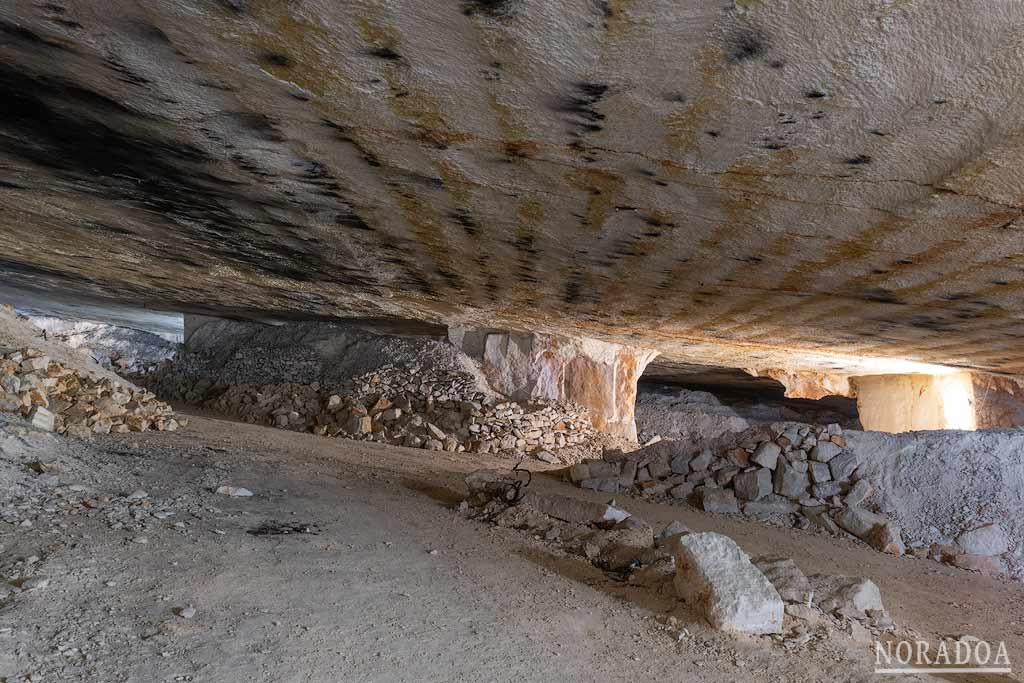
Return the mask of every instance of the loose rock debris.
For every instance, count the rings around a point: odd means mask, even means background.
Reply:
[[[477,390],[475,381],[469,374],[410,365],[386,366],[368,374],[350,379],[345,394],[334,393],[314,384],[225,385],[178,376],[172,362],[166,362],[157,372],[134,379],[163,397],[181,400],[253,423],[327,436],[348,438],[437,451],[487,453],[498,453],[516,456],[531,454],[548,463],[560,463],[557,450],[585,445],[597,436],[586,409],[576,405],[539,399],[527,402],[502,401]]]
[[[803,647],[813,639],[833,637],[837,632],[880,635],[896,627],[882,605],[877,586],[866,578],[820,575],[806,577],[791,559],[768,557],[750,559],[729,537],[715,533],[694,533],[680,522],[672,522],[656,536],[650,525],[616,506],[558,495],[527,492],[517,503],[509,504],[508,493],[519,481],[511,471],[479,470],[465,477],[470,496],[458,507],[462,515],[504,527],[526,530],[568,554],[584,558],[613,577],[663,593],[673,592],[718,630],[755,635],[771,635],[790,649]]]
[[[139,432],[150,430],[173,431],[186,424],[187,420],[176,420],[169,405],[156,399],[155,394],[134,388],[126,383],[119,384],[107,378],[96,378],[52,360],[40,350],[31,348],[13,349],[0,349],[0,412],[13,413],[27,418],[34,429],[82,437],[97,434]]]

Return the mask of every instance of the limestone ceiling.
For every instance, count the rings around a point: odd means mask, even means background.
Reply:
[[[767,1],[591,0],[5,0],[0,7],[0,275],[20,286],[171,309],[263,316],[395,316],[587,335],[653,347],[680,361],[747,353],[749,363],[842,367],[845,353],[1024,373],[1022,118],[1024,111],[1024,5],[1014,0]]]

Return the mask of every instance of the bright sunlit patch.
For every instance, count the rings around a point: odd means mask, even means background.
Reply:
[[[937,381],[941,382],[941,392],[942,408],[945,420],[945,429],[976,430],[973,388],[973,384],[969,373],[960,373],[958,374],[941,377]]]

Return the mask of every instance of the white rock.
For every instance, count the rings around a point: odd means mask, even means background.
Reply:
[[[761,571],[751,564],[749,557],[728,537],[714,533],[700,533],[681,536],[675,546],[676,572],[674,583],[677,594],[689,604],[701,611],[713,627],[732,632],[755,634],[780,633],[783,625],[784,605],[777,591]]]
[[[233,497],[250,497],[254,495],[253,492],[243,487],[226,486],[221,486],[216,489],[216,493]]]
[[[551,464],[560,464],[561,460],[555,455],[549,451],[543,449],[534,454],[538,459],[546,463]]]
[[[956,540],[964,554],[992,556],[1004,554],[1008,549],[1008,541],[1007,536],[1000,526],[994,523],[990,523],[974,529],[961,533]]]
[[[177,615],[185,619],[190,619],[194,617],[196,613],[196,609],[191,606],[186,606],[188,607],[181,608],[177,610]]]
[[[55,430],[55,415],[47,409],[41,406],[36,406],[32,411],[29,418],[33,427],[42,430],[51,432]]]

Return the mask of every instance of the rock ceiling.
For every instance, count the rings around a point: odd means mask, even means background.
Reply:
[[[0,217],[3,238],[0,277],[28,289],[140,306],[246,316],[389,316],[587,335],[655,348],[680,361],[740,355],[746,364],[839,367],[859,355],[1024,373],[1022,117],[1024,113],[1024,6],[1015,1],[840,0],[795,2],[640,0],[6,0],[0,7]]]

